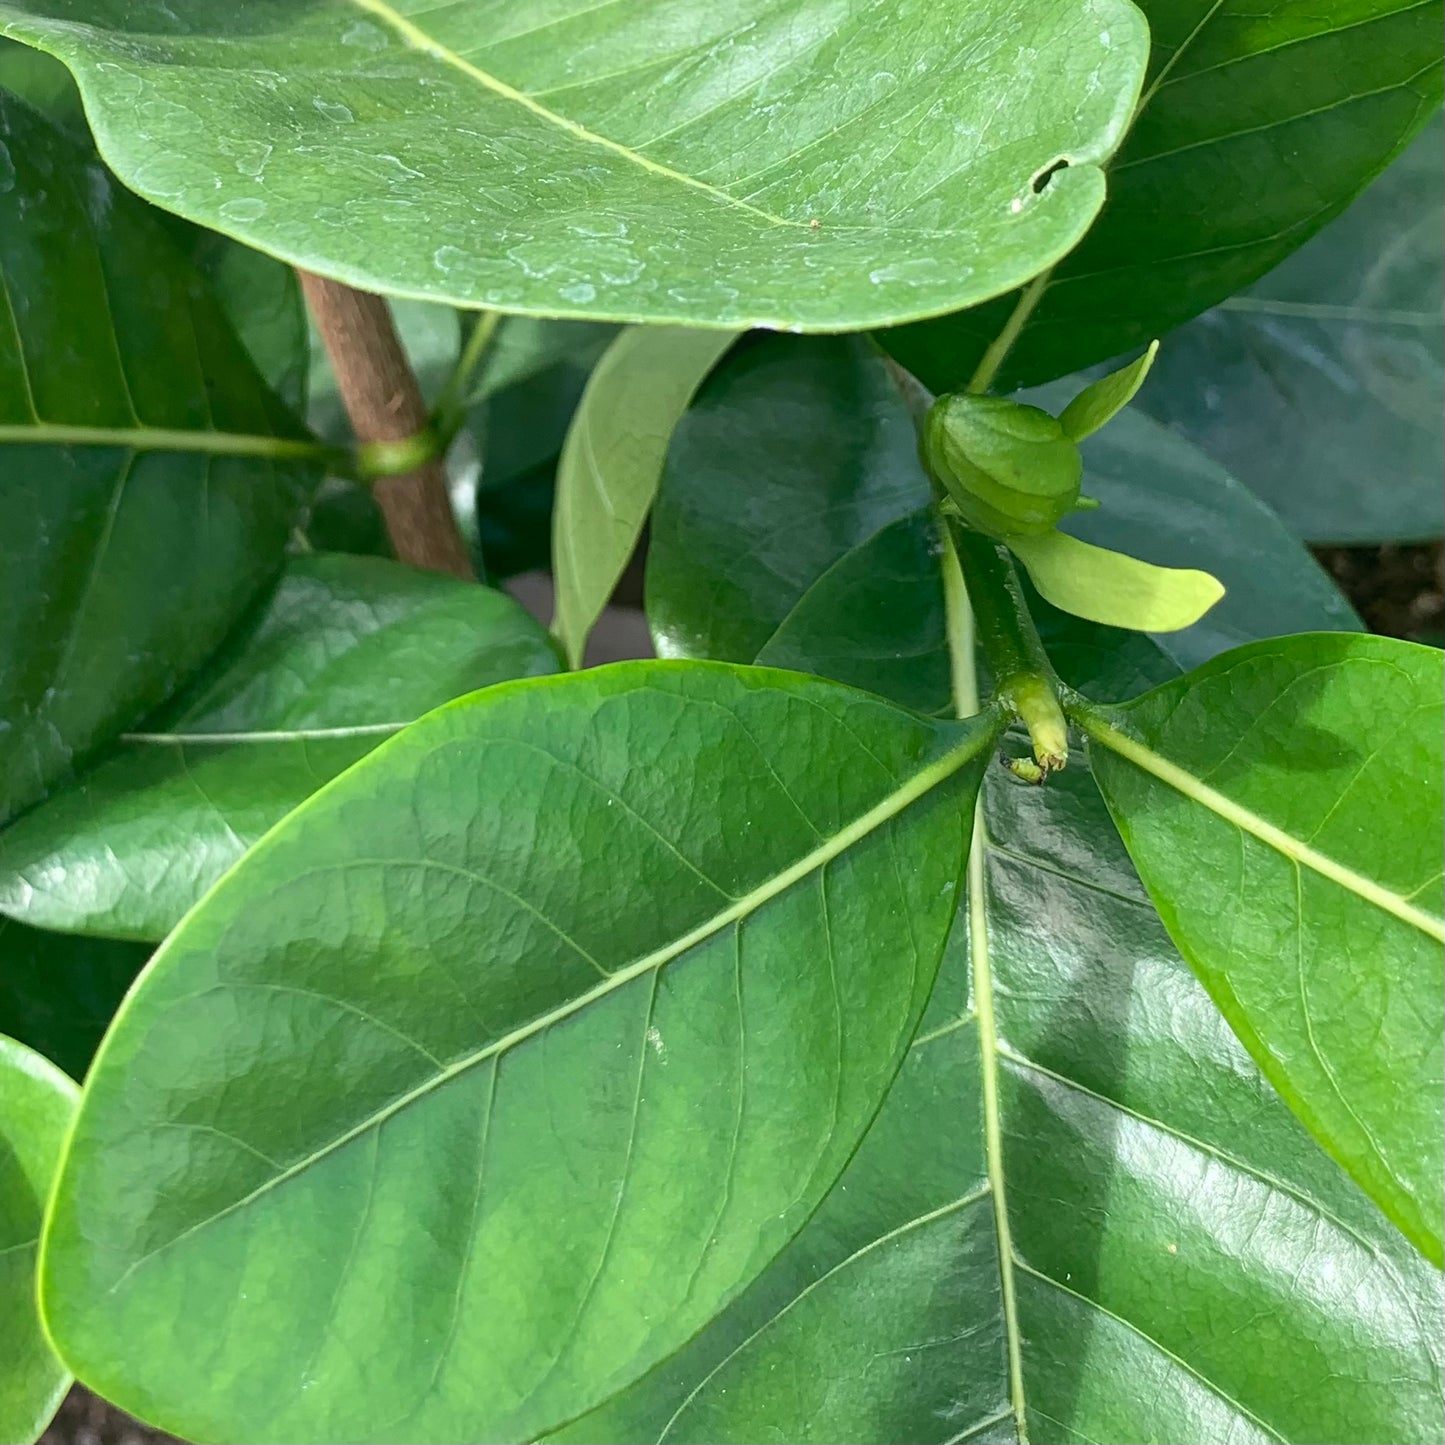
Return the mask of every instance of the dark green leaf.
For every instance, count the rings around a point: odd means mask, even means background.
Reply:
[[[380,559],[338,555],[296,558],[269,604],[175,708],[148,732],[125,735],[114,754],[0,835],[0,909],[39,926],[158,941],[252,842],[322,785],[422,714],[460,695],[504,680],[554,671],[558,660],[544,631],[519,605],[498,592]]]
[[[526,316],[502,317],[467,393],[466,401],[473,405],[561,365],[589,371],[616,335],[616,327],[601,323],[569,322]]]
[[[1445,669],[1439,651],[1390,639],[1323,634],[1252,644],[1110,713],[1081,714],[1111,811],[1171,934],[1260,1065],[1318,1138],[1427,1256],[1440,1265],[1445,1230],[1441,962],[1441,834]]]
[[[500,687],[441,709],[378,750],[260,842],[170,937],[114,1026],[93,1068],[46,1239],[43,1290],[48,1322],[62,1352],[95,1388],[148,1419],[203,1439],[529,1440],[606,1398],[694,1335],[788,1243],[842,1170],[882,1099],[920,1018],[954,910],[967,820],[994,726],[928,723],[857,692],[792,674],[696,664],[640,663]]]
[[[676,431],[653,519],[647,577],[647,609],[659,654],[752,661],[807,590],[848,550],[928,501],[928,486],[919,466],[914,426],[881,362],[860,339],[756,338],[744,344],[715,372]]]
[[[83,1079],[90,1061],[123,996],[152,951],[148,946],[115,940],[80,937],[30,928],[10,918],[0,918],[0,1034],[7,1034],[46,1056],[77,1080]]]
[[[1136,348],[1256,280],[1333,217],[1394,157],[1438,105],[1442,86],[1440,0],[1369,0],[1313,8],[1295,0],[1261,11],[1198,0],[1141,0],[1154,38],[1148,80],[1132,132],[1108,167],[1109,201],[1086,238],[1054,272],[998,377],[1002,389],[1048,380]],[[961,388],[1011,313],[1016,296],[968,312],[884,335],[888,349],[936,391]]]
[[[43,1212],[78,1092],[74,1083],[40,1055],[9,1038],[0,1035],[0,1231],[0,1439],[22,1445],[40,1436],[71,1380],[47,1343],[35,1304],[36,1254]]]
[[[1263,280],[1170,337],[1140,404],[1243,478],[1302,535],[1314,541],[1355,542],[1438,537],[1445,529],[1440,483],[1445,384],[1442,309],[1445,304],[1445,170],[1441,164],[1443,127],[1437,118],[1348,212]]]
[[[138,191],[161,205],[292,261],[371,289],[537,314],[699,324],[857,328],[952,310],[1014,287],[1064,254],[1084,232],[1104,199],[1100,163],[1119,142],[1143,76],[1148,43],[1140,13],[1124,0],[997,0],[961,7],[873,0],[838,11],[795,0],[678,8],[667,0],[603,9],[585,0],[517,0],[502,13],[486,0],[298,5],[290,0],[171,7],[159,0],[3,0],[0,29],[57,54],[77,72],[107,161]],[[1039,191],[1032,182],[1063,156],[1072,164]]]
[[[1043,789],[1023,788],[996,769],[987,778],[977,969],[992,991],[994,1037],[979,1028],[965,917],[955,929],[926,1019],[884,1107],[846,1173],[796,1240],[740,1299],[691,1345],[608,1405],[553,1438],[576,1445],[703,1442],[1015,1442],[1015,1404],[1035,1445],[1154,1442],[1431,1442],[1441,1437],[1441,1291],[1438,1277],[1308,1137],[1251,1062],[1161,929],[1085,770],[1074,762]],[[1014,1307],[1002,1300],[995,1193],[980,1088],[986,1071],[996,1087],[999,1148],[994,1156],[1008,1227]],[[1010,1335],[1019,1394],[1011,1395]]]
[[[191,266],[145,206],[117,187],[84,147],[55,131],[32,110],[0,94],[0,153],[8,183],[0,188],[0,454],[0,713],[9,725],[0,737],[0,818],[34,801],[83,753],[157,706],[193,671],[277,570],[292,522],[314,476],[311,444],[267,389]]]

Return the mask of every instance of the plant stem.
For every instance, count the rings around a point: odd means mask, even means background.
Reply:
[[[409,443],[430,434],[428,412],[419,387],[400,342],[385,298],[298,270],[301,285],[336,374],[338,390],[356,436],[362,444]],[[470,580],[474,577],[468,553],[452,513],[442,458],[434,443],[423,448],[424,460],[400,473],[378,477],[372,486],[396,554],[401,561]]]
[[[951,529],[959,567],[967,586],[977,638],[993,672],[996,690],[1028,730],[1036,761],[1045,774],[1065,766],[1068,756],[1067,726],[1057,692],[1057,680],[1029,612],[1016,569],[1005,547],[980,533],[962,526]]]
[[[447,449],[462,424],[471,401],[469,393],[475,372],[486,354],[501,319],[500,312],[484,311],[479,314],[456,365],[443,387],[432,409],[432,425],[443,452]]]
[[[1046,290],[1052,275],[1052,267],[1033,278],[1020,294],[1018,301],[1003,327],[985,351],[966,388],[969,393],[983,394],[992,383],[999,369]]]

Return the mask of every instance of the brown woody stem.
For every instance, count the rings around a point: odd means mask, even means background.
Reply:
[[[298,269],[301,285],[336,375],[338,391],[358,441],[374,455],[417,453],[422,459],[406,470],[377,477],[372,486],[396,555],[402,561],[469,580],[475,575],[450,505],[443,461],[428,444],[429,420],[426,404],[401,344],[386,299]]]

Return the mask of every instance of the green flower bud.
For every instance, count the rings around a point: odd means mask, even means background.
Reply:
[[[959,393],[941,396],[930,409],[923,431],[922,448],[925,467],[943,486],[965,522],[980,532],[999,538],[1042,535],[1053,530],[1062,517],[1077,507],[1084,463],[1077,445],[1064,431],[1058,419],[1037,408],[1005,399]]]

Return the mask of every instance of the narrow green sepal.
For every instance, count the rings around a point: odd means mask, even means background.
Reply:
[[[1059,419],[1063,432],[1076,443],[1099,430],[1130,402],[1141,388],[1160,347],[1156,339],[1138,359],[1124,367],[1086,386],[1065,409]]]

